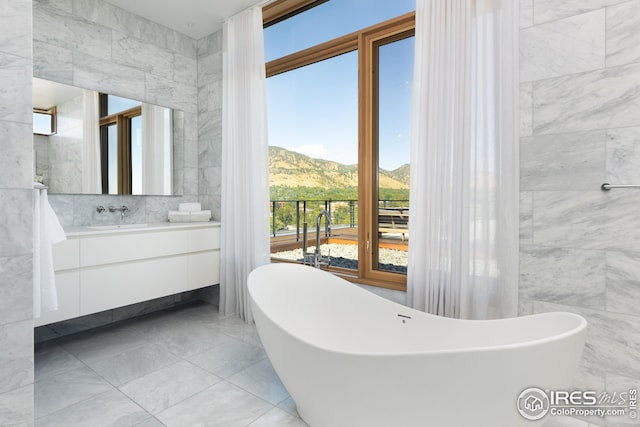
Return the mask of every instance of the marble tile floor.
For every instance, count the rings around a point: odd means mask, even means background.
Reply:
[[[195,303],[61,338],[36,345],[35,358],[35,427],[109,426],[170,427],[220,426],[229,427],[308,426],[298,416],[295,405],[273,369],[262,347],[255,328],[236,317],[220,315],[216,306],[203,303]]]
[[[255,328],[236,317],[220,315],[216,306],[197,302],[38,344],[35,353],[35,427],[109,426],[118,427],[138,426],[143,427],[249,426],[254,427],[298,427],[307,425],[297,414],[295,404],[278,378],[263,349]],[[592,427],[588,423],[574,419],[554,417],[544,427]]]

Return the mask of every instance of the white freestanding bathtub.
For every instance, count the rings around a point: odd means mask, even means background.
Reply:
[[[562,391],[570,386],[582,355],[587,323],[581,316],[570,313],[548,313],[507,319],[480,321],[451,319],[423,313],[389,301],[329,273],[302,265],[279,263],[259,267],[250,274],[248,284],[254,318],[265,349],[276,371],[295,402],[300,415],[311,427],[412,427],[509,427],[538,425],[542,421],[530,421],[523,418],[516,407],[519,394],[529,387]]]

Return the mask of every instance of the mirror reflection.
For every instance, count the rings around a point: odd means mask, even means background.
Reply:
[[[174,181],[175,172],[173,166],[175,129],[181,130],[181,125],[174,126],[177,114],[171,109],[113,95],[34,78],[33,89],[34,124],[34,175],[49,187],[49,193],[161,195],[175,195],[174,188],[181,188]]]

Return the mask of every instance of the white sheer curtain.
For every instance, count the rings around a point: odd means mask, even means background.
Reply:
[[[87,90],[83,90],[83,139],[82,162],[82,189],[84,193],[102,193],[100,154],[99,119],[99,96],[98,92]]]
[[[269,217],[269,192],[266,87],[262,19],[261,7],[254,7],[228,19],[223,26],[223,63],[222,154],[221,261],[221,281],[220,310],[226,314],[236,313],[250,324],[253,320],[249,305],[247,289],[247,276],[253,269],[270,261],[268,229]]]
[[[519,169],[518,124],[518,2],[511,0],[417,0],[413,110],[412,127],[410,216],[411,234],[409,246],[408,301],[415,308],[435,314],[451,317],[482,319],[515,316],[517,311]]]
[[[168,122],[167,117],[168,111],[166,108],[150,104],[142,103],[142,116],[141,120],[142,134],[142,193],[146,194],[167,195],[171,195],[171,188],[166,184],[172,182],[172,171],[170,158],[167,158],[167,146],[170,146],[171,140],[170,132],[167,128]],[[167,181],[167,174],[169,178]]]

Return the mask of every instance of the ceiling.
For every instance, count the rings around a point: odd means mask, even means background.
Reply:
[[[250,7],[265,2],[263,0],[136,0],[104,0],[109,3],[177,31],[197,40],[213,33],[221,28],[224,19]]]
[[[82,89],[77,88],[37,78],[33,78],[33,88],[32,93],[33,107],[37,108],[46,109],[59,105],[73,98],[82,94]]]

